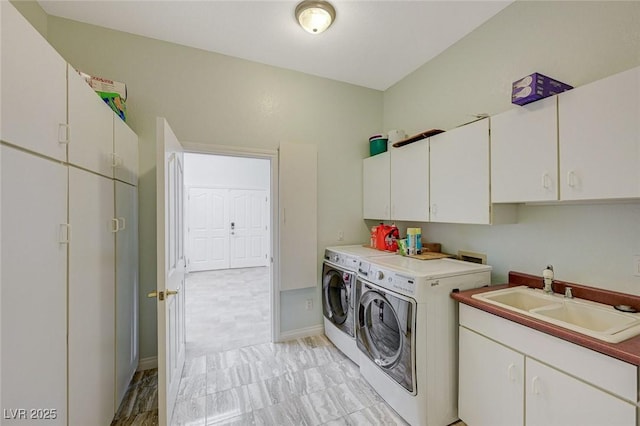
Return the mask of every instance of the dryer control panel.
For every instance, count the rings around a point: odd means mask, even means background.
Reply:
[[[358,272],[361,277],[368,281],[381,287],[395,291],[402,294],[411,295],[415,294],[416,281],[415,278],[410,276],[401,274],[369,263],[361,260]]]

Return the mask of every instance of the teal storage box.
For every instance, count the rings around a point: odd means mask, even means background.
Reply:
[[[375,138],[377,139],[372,139],[369,141],[370,145],[370,156],[373,156],[387,151],[387,145],[388,139],[386,138]]]

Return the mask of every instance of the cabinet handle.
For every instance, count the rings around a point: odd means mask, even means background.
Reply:
[[[120,217],[117,219],[120,223],[120,220],[122,225],[121,226],[119,222],[118,224],[118,230],[125,230],[126,228],[126,221],[125,217]]]
[[[551,180],[549,174],[545,172],[542,176],[542,185],[544,189],[549,189],[551,185]]]
[[[569,171],[567,175],[567,182],[569,187],[574,188],[576,185],[576,176],[574,171]]]
[[[111,221],[112,225],[111,232],[114,233],[118,232],[120,230],[119,227],[119,223],[117,218],[112,218]]]
[[[58,142],[61,144],[69,144],[70,140],[69,133],[70,135],[70,128],[68,124],[64,123],[59,123],[58,134]]]
[[[532,380],[532,390],[533,394],[538,395],[540,394],[540,391],[538,383],[539,383],[539,378],[538,376],[534,376]]]
[[[123,159],[115,153],[111,153],[112,160],[111,163],[111,167],[113,168],[117,168],[122,166],[123,164]]]
[[[71,225],[69,224],[60,224],[59,235],[59,243],[62,244],[69,244],[71,235]]]
[[[513,373],[515,369],[515,364],[511,363],[508,368],[508,379],[509,381],[514,382],[515,380],[514,374]]]

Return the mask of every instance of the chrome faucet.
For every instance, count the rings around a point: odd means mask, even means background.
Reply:
[[[553,292],[553,286],[552,288],[553,280],[554,276],[553,267],[552,265],[547,265],[546,269],[543,272],[543,291],[546,293],[552,294]]]

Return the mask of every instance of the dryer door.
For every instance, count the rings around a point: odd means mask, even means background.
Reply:
[[[410,392],[415,393],[415,369],[413,352],[414,348],[415,301],[408,299],[366,283],[358,282],[360,293],[358,307],[358,318],[356,324],[357,345],[362,352],[394,380]]]
[[[345,323],[353,306],[351,301],[352,287],[354,279],[353,273],[347,272],[329,265],[325,264],[323,268],[323,312],[325,317],[337,325],[341,325]],[[353,336],[353,329],[350,334]]]

